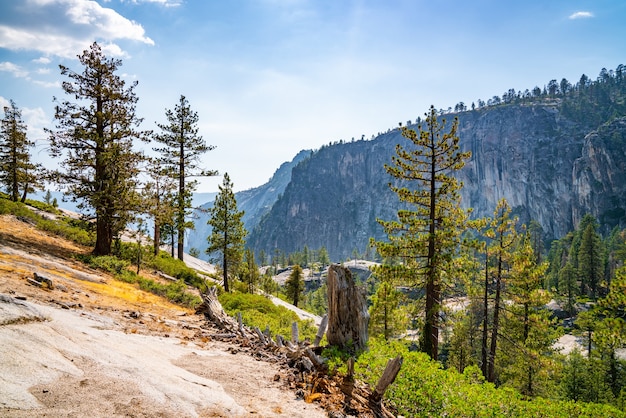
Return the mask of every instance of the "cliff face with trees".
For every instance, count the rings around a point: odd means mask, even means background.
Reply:
[[[616,225],[626,226],[626,115],[623,111],[597,124],[593,107],[589,106],[589,118],[582,118],[583,110],[572,111],[573,106],[568,100],[557,98],[525,103],[512,103],[444,115],[449,120],[459,116],[459,136],[462,150],[473,152],[471,157],[458,176],[465,184],[461,192],[463,206],[473,208],[472,217],[489,216],[501,198],[506,198],[513,212],[524,224],[534,220],[542,226],[544,240],[559,238],[575,228],[586,213],[591,213],[601,223],[601,231],[607,232]],[[252,230],[247,244],[257,251],[262,249],[269,254],[277,248],[287,253],[300,250],[305,244],[312,248],[326,247],[332,260],[342,260],[353,255],[355,249],[361,254],[368,252],[368,238],[384,239],[383,231],[376,219],[393,219],[400,203],[388,187],[391,177],[384,171],[384,164],[389,163],[396,144],[402,142],[400,131],[396,129],[372,139],[324,146],[294,168],[290,182],[272,208]]]

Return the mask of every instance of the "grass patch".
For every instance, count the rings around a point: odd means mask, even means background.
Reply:
[[[92,226],[89,222],[64,217],[54,220],[48,219],[32,211],[26,204],[19,202],[14,202],[8,199],[0,198],[0,214],[10,214],[34,225],[38,228],[74,242],[80,245],[91,246],[95,245],[95,236],[92,230]]]
[[[168,283],[164,284],[141,276],[130,270],[131,266],[129,261],[120,259],[114,256],[106,256],[78,255],[77,258],[93,268],[108,272],[121,281],[132,284],[138,284],[139,288],[143,290],[165,298],[170,301],[179,305],[190,308],[194,308],[201,303],[201,299],[196,295],[188,291],[186,283],[182,279],[176,282]]]
[[[222,293],[219,297],[220,302],[227,313],[232,316],[236,316],[237,312],[241,312],[243,322],[247,325],[253,327],[258,327],[263,331],[268,325],[272,335],[279,334],[288,338],[291,336],[291,326],[295,320],[298,324],[300,339],[309,338],[313,340],[317,331],[311,320],[307,321],[300,320],[296,314],[284,307],[274,305],[270,300],[263,296],[259,295],[244,293]]]

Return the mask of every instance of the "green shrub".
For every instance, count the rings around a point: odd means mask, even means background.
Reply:
[[[410,352],[405,344],[396,341],[387,343],[377,340],[370,340],[368,352],[362,354],[358,359],[355,366],[356,377],[374,386],[382,374],[388,360],[401,354],[404,360],[402,367],[395,381],[388,389],[385,395],[388,404],[396,408],[401,415],[416,417],[449,416],[460,417],[597,417],[624,417],[625,414],[608,405],[577,403],[573,402],[538,398],[527,400],[518,392],[511,388],[496,388],[493,384],[485,382],[480,371],[476,366],[468,367],[462,375],[453,369],[443,370],[439,363],[430,360],[426,354],[418,352]]]
[[[234,316],[241,311],[243,322],[247,325],[252,327],[256,326],[263,330],[269,326],[272,335],[280,334],[287,338],[291,336],[291,326],[295,320],[298,324],[300,339],[308,338],[313,339],[317,330],[311,321],[306,321],[300,320],[294,312],[282,306],[276,306],[269,299],[264,296],[246,293],[224,293],[218,297],[225,311],[230,315]]]
[[[196,272],[195,270],[189,267],[182,261],[176,258],[171,257],[170,255],[162,251],[157,256],[153,258],[150,264],[153,268],[157,269],[170,276],[183,280],[188,284],[201,289],[205,286],[204,281]]]
[[[48,204],[44,202],[34,200],[30,199],[26,199],[26,204],[40,210],[54,214],[60,214],[61,212],[59,209],[55,208],[52,204]]]

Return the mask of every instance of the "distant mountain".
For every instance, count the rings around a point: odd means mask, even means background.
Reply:
[[[563,94],[541,94],[537,97],[509,95],[504,103],[442,116],[450,121],[458,115],[461,148],[472,152],[472,158],[458,175],[465,185],[462,191],[463,206],[474,208],[473,217],[491,216],[499,199],[506,198],[522,222],[537,221],[543,229],[544,238],[548,241],[562,236],[573,229],[587,212],[598,218],[604,232],[617,225],[626,227],[626,79],[619,72],[586,84],[572,86]],[[384,164],[390,163],[396,144],[407,142],[396,129],[371,140],[337,144],[323,147],[294,167],[290,182],[266,215],[259,220],[249,236],[248,245],[258,251],[262,249],[270,255],[277,248],[287,253],[303,250],[305,244],[310,250],[325,246],[332,260],[340,261],[350,257],[355,249],[362,255],[367,249],[369,237],[384,239],[384,234],[376,219],[395,219],[400,203],[386,185],[391,179],[384,169]]]
[[[243,219],[244,225],[246,229],[251,230],[259,223],[261,218],[267,214],[283,192],[291,180],[292,169],[298,164],[310,156],[313,151],[307,150],[302,150],[290,162],[286,162],[281,165],[267,183],[261,186],[241,192],[235,194],[239,210],[243,210],[245,213]],[[217,193],[214,193],[211,199],[200,205],[200,209],[194,212],[194,216],[195,230],[189,231],[189,236],[186,242],[186,250],[193,248],[200,250],[201,258],[206,258],[204,251],[207,247],[207,238],[211,232],[211,228],[207,224],[208,216],[205,210],[212,207],[214,199]]]

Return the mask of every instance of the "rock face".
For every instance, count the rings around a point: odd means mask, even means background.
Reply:
[[[603,230],[607,231],[615,225],[626,226],[626,117],[618,118],[600,126],[592,127],[567,117],[561,112],[557,102],[540,104],[501,106],[459,113],[459,133],[461,148],[472,151],[472,157],[458,175],[465,185],[462,191],[462,205],[473,208],[473,217],[491,216],[500,198],[506,198],[521,222],[536,221],[542,226],[545,240],[561,237],[576,226],[584,214],[591,213],[601,222]],[[384,171],[384,164],[390,164],[396,143],[407,143],[396,129],[369,141],[359,141],[322,147],[293,168],[290,182],[270,210],[255,226],[247,241],[250,247],[271,254],[276,247],[287,253],[301,250],[306,245],[313,250],[325,246],[333,261],[346,260],[356,249],[361,255],[367,250],[369,238],[384,239],[384,234],[376,219],[394,220],[400,203],[387,186],[393,179]],[[451,122],[454,114],[444,116]]]

